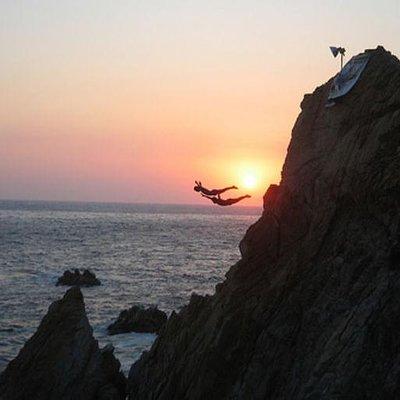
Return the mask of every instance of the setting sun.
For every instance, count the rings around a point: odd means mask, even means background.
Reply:
[[[213,180],[213,175],[202,174],[202,178],[204,182],[210,182],[210,186],[222,187],[226,185],[234,185],[238,186],[237,192],[231,192],[225,197],[232,197],[249,194],[251,198],[241,205],[252,206],[260,204],[266,189],[270,184],[279,182],[280,178],[280,161],[271,155],[266,159],[256,153],[252,158],[245,154],[236,154],[228,158],[221,158],[213,163],[219,167],[212,173],[217,175],[217,179]],[[199,175],[202,170],[206,170],[207,166],[213,160],[205,159],[203,164],[199,165]]]
[[[247,173],[243,176],[242,181],[242,186],[246,189],[254,189],[257,185],[257,179],[255,175],[250,173]]]

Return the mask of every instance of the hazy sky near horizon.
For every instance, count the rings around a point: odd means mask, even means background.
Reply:
[[[145,202],[198,203],[202,200],[192,189],[194,179],[199,179],[209,186],[241,185],[248,174],[257,180],[256,188],[247,190],[254,196],[248,204],[261,204],[262,195],[269,184],[278,182],[291,132],[303,96],[338,72],[339,61],[331,56],[328,45],[346,46],[348,57],[381,44],[396,55],[400,56],[400,0],[299,1],[233,0],[197,1],[185,0],[97,1],[1,0],[0,9],[0,198],[24,199]]]

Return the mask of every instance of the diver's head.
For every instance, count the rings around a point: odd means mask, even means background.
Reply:
[[[199,192],[201,191],[200,185],[199,187],[198,185],[194,187],[194,191]]]

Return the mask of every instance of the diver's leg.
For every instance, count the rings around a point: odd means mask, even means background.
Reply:
[[[229,186],[231,187],[227,187],[222,189],[214,189],[213,192],[215,192],[215,195],[221,194],[227,191],[234,189],[239,189],[235,186]]]
[[[252,196],[247,195],[243,195],[245,196],[239,196],[241,197],[231,199],[227,199],[226,202],[230,204],[228,205],[232,205],[241,201]]]

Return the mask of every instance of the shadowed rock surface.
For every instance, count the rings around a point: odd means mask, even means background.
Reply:
[[[82,294],[77,286],[68,290],[62,299],[55,302],[50,306],[37,331],[27,342],[14,360],[10,362],[5,370],[0,376],[0,400],[7,400],[107,400],[125,399],[126,379],[120,371],[120,362],[114,358],[112,345],[100,350],[97,341],[93,338],[92,331],[86,316]]]
[[[96,278],[95,274],[90,271],[86,269],[81,272],[77,268],[73,272],[68,270],[64,272],[64,274],[57,280],[56,286],[64,285],[67,286],[96,286],[101,285],[101,282]]]
[[[146,309],[140,306],[134,306],[121,312],[117,320],[108,326],[107,330],[110,335],[132,332],[145,333],[158,333],[167,321],[167,314],[156,307],[150,307]]]
[[[305,97],[301,105],[302,111],[295,124],[280,183],[269,188],[264,199],[264,211],[259,221],[250,227],[240,245],[242,259],[231,268],[224,283],[218,285],[215,296],[193,296],[189,304],[178,314],[173,313],[149,352],[145,353],[130,371],[130,399],[209,399],[292,399],[400,399],[400,230],[399,226],[400,192],[400,62],[381,47],[370,53],[371,58],[359,81],[352,91],[331,108],[325,107],[331,80]]]

